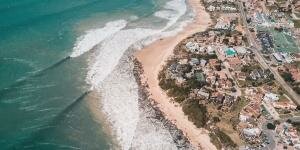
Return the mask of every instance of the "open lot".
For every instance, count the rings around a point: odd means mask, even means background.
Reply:
[[[299,48],[295,42],[295,39],[291,36],[286,33],[277,31],[273,29],[270,29],[269,31],[272,35],[274,43],[274,47],[276,51],[283,52],[296,52],[296,53],[300,52]]]

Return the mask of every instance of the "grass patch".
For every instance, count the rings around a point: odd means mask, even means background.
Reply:
[[[210,139],[211,142],[215,145],[218,150],[221,150],[222,149],[222,145],[217,135],[213,133],[209,133]]]
[[[216,134],[219,138],[221,142],[222,143],[223,143],[225,147],[230,147],[235,148],[237,146],[234,142],[230,137],[231,136],[229,136],[225,133],[221,131],[217,131]]]
[[[235,149],[237,146],[233,140],[232,140],[230,136],[227,135],[227,134],[220,130],[216,130],[215,132],[209,134],[210,138],[211,138],[211,142],[215,145],[217,149],[222,149],[223,146],[226,149]]]
[[[293,20],[294,24],[295,29],[296,28],[300,28],[300,20]]]
[[[183,102],[182,107],[183,112],[187,115],[189,120],[193,122],[198,128],[204,127],[205,126],[207,121],[208,121],[207,114],[207,110],[205,105],[199,104],[199,100],[193,99],[188,99]]]
[[[231,110],[233,113],[237,113],[238,114],[248,103],[248,102],[245,97],[241,97],[235,102],[234,102],[231,108]]]

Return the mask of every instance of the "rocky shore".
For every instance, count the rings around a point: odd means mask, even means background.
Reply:
[[[148,87],[147,83],[143,84],[141,78],[141,77],[143,73],[143,69],[141,64],[136,58],[132,58],[133,64],[134,62],[134,67],[133,71],[135,79],[139,86],[139,99],[138,101],[140,110],[145,112],[145,113],[149,115],[148,118],[152,123],[155,126],[159,128],[163,127],[169,131],[178,149],[191,149],[192,147],[191,143],[189,141],[185,136],[183,133],[183,131],[177,128],[176,125],[166,118],[162,111],[157,107],[157,103],[152,99],[150,98],[150,94],[148,90],[147,91]]]

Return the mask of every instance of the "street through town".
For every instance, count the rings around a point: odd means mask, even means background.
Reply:
[[[250,47],[249,49],[255,54],[256,58],[256,59],[261,65],[264,69],[268,69],[273,73],[274,77],[274,78],[283,88],[287,92],[289,96],[291,96],[293,101],[298,105],[300,105],[300,96],[287,84],[275,68],[273,68],[267,63],[263,57],[260,52],[261,50],[260,46],[257,43],[255,39],[255,37],[253,37],[249,29],[249,27],[247,21],[246,14],[244,10],[244,7],[241,1],[238,4],[243,22],[246,30],[246,36],[248,40]]]

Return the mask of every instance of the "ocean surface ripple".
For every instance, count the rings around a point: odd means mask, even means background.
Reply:
[[[136,21],[139,18],[131,19],[122,19],[109,22],[102,28],[89,30],[86,34],[78,38],[77,42],[74,47],[71,57],[78,57],[85,53],[93,50],[92,60],[90,60],[89,70],[86,78],[86,82],[91,85],[91,89],[100,92],[99,102],[105,115],[107,116],[109,123],[112,127],[113,133],[122,149],[178,149],[178,144],[174,141],[174,137],[166,127],[161,123],[155,124],[149,118],[153,112],[147,111],[147,108],[141,106],[139,99],[139,88],[137,83],[133,74],[133,68],[134,64],[130,58],[134,51],[138,50],[144,46],[158,39],[178,32],[188,19],[180,20],[183,16],[187,14],[187,8],[185,0],[174,0],[166,2],[164,8],[152,14],[155,17],[166,20],[165,26],[160,29],[144,28],[145,27],[128,28],[127,26],[132,20]]]

